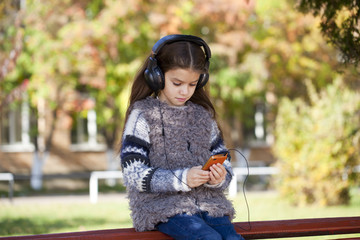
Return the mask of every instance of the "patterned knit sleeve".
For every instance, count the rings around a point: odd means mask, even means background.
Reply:
[[[214,155],[228,152],[228,150],[225,145],[224,141],[220,133],[220,131],[216,122],[217,121],[213,121],[212,125],[211,138],[211,148],[210,150],[212,155]],[[233,174],[232,168],[230,163],[231,157],[228,153],[228,157],[223,164],[227,172],[227,174],[225,180],[219,184],[215,185],[213,185],[205,184],[205,186],[212,188],[220,188],[225,190],[229,185],[231,181]]]
[[[120,154],[122,169],[124,176],[124,183],[127,188],[135,189],[141,192],[166,192],[189,191],[191,190],[184,181],[186,181],[187,169],[173,171],[152,167],[149,158],[150,140],[149,136],[150,128],[144,117],[142,112],[135,108],[130,114],[125,126],[122,142],[121,152]]]

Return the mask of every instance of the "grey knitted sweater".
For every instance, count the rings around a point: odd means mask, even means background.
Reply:
[[[158,223],[167,221],[169,217],[182,213],[193,214],[200,211],[207,211],[210,216],[217,217],[227,215],[232,219],[234,218],[234,209],[231,202],[227,200],[223,192],[230,182],[233,176],[229,158],[225,161],[224,165],[228,173],[225,180],[217,185],[205,184],[199,187],[191,188],[187,186],[186,181],[187,171],[194,166],[203,165],[211,155],[228,152],[221,137],[216,122],[211,117],[208,111],[201,106],[188,101],[185,106],[179,107],[170,106],[152,97],[149,97],[134,104],[125,127],[122,141],[121,158],[122,169],[124,174],[124,181],[127,188],[134,228],[138,231],[153,230]]]

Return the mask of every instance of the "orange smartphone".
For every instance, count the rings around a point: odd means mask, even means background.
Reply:
[[[223,164],[223,162],[227,159],[228,153],[222,153],[224,154],[219,154],[211,156],[208,160],[204,165],[202,168],[202,170],[209,170],[209,167],[214,164],[219,163]]]

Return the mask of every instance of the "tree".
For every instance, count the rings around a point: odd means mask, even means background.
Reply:
[[[79,5],[69,1],[54,2],[28,1],[24,23],[26,31],[26,45],[23,52],[19,57],[19,61],[17,71],[28,71],[30,82],[27,90],[29,94],[31,104],[37,111],[37,116],[36,131],[33,136],[35,145],[34,160],[32,165],[31,186],[35,189],[39,190],[42,186],[42,169],[52,148],[52,143],[55,129],[59,118],[67,111],[74,99],[73,89],[76,88],[79,72],[72,68],[74,60],[74,55],[71,48],[68,47],[67,36],[62,33],[64,28],[69,22],[77,20],[81,16],[77,10]],[[50,109],[50,115],[47,114],[47,109]],[[80,5],[85,3],[81,1]]]
[[[350,199],[350,188],[354,183],[356,176],[355,168],[359,163],[360,130],[359,125],[360,96],[357,92],[346,88],[339,77],[334,83],[323,89],[318,93],[309,81],[308,88],[310,102],[308,103],[301,99],[291,100],[287,98],[282,99],[278,116],[276,122],[276,135],[277,139],[274,149],[279,159],[277,163],[281,173],[279,177],[279,188],[282,195],[296,205],[312,204],[323,205],[348,204]]]
[[[281,170],[278,176],[283,181],[277,181],[277,186],[285,196],[299,204],[314,202],[321,204],[334,204],[348,201],[348,192],[349,181],[343,181],[342,186],[326,199],[326,189],[333,184],[329,181],[329,171],[337,174],[352,165],[351,154],[334,152],[344,160],[340,164],[334,156],[327,155],[323,149],[329,146],[329,139],[334,142],[338,141],[338,146],[348,146],[348,139],[340,137],[334,140],[333,132],[325,127],[334,127],[332,120],[342,114],[348,116],[342,110],[348,109],[345,104],[337,107],[338,112],[331,112],[332,106],[338,101],[342,91],[347,92],[346,87],[353,89],[358,89],[358,80],[349,81],[357,77],[352,68],[347,68],[338,61],[337,50],[326,42],[322,36],[320,30],[316,27],[319,23],[318,19],[310,15],[304,15],[294,9],[291,1],[271,1],[267,4],[260,5],[257,12],[259,20],[257,21],[259,28],[256,35],[260,45],[259,51],[263,52],[268,76],[265,82],[265,97],[268,109],[267,116],[268,124],[272,126],[275,135],[273,149],[276,157],[279,161]],[[328,132],[328,137],[319,137],[320,133],[316,132],[317,122],[322,122],[322,131]],[[321,102],[316,102],[314,94],[308,93],[310,84],[315,92],[321,92],[320,96]],[[339,88],[337,94],[327,94],[327,89]],[[340,76],[343,80],[340,85],[333,82]],[[355,104],[356,93],[351,93]],[[318,166],[322,173],[316,172]],[[350,127],[344,123],[344,128]],[[308,127],[309,121],[312,125]],[[331,104],[328,107],[325,103]],[[319,155],[324,156],[323,160]]]
[[[29,1],[26,18],[27,34],[27,52],[21,56],[34,64],[27,67],[31,73],[29,91],[31,95],[31,100],[38,110],[38,117],[51,126],[45,132],[45,125],[38,125],[38,138],[32,170],[33,182],[33,187],[39,189],[41,185],[42,168],[52,147],[53,134],[59,118],[63,115],[68,115],[84,110],[82,103],[86,99],[92,99],[97,113],[97,123],[104,138],[109,152],[109,164],[113,171],[117,166],[117,159],[114,167],[112,150],[119,134],[123,114],[126,108],[123,97],[130,77],[128,72],[134,73],[138,64],[134,56],[139,54],[141,50],[137,45],[141,39],[131,35],[136,33],[135,28],[139,26],[129,20],[133,16],[136,9],[136,2],[116,1],[108,1],[104,2],[96,0],[90,1],[82,1],[48,2]],[[45,107],[51,109],[51,117],[45,120]],[[133,38],[137,38],[132,46]]]
[[[11,91],[23,82],[16,81],[6,82],[5,84],[4,80],[9,73],[15,68],[17,59],[22,50],[23,46],[23,29],[21,25],[23,14],[21,8],[20,1],[15,1],[5,0],[0,3],[0,67],[1,65],[0,74],[0,109],[5,105],[15,98],[16,93]]]
[[[321,20],[320,27],[322,33],[329,42],[337,47],[342,54],[343,59],[345,63],[352,63],[356,65],[360,62],[360,57],[360,0],[340,0],[336,1],[330,0],[298,0],[298,9],[302,12],[307,13],[311,13],[315,16],[320,16]]]

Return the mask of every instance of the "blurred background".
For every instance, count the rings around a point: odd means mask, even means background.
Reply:
[[[343,3],[329,1],[285,0],[157,0],[71,0],[53,1],[31,0],[1,0],[0,8],[0,181],[0,196],[5,199],[13,192],[15,198],[35,195],[79,193],[89,191],[89,179],[93,171],[112,172],[100,186],[104,190],[125,191],[117,174],[121,171],[117,150],[128,103],[129,90],[134,76],[158,39],[169,34],[189,34],[201,37],[208,43],[212,51],[209,89],[228,147],[238,149],[244,156],[233,151],[232,163],[239,173],[234,191],[239,194],[243,183],[247,158],[249,167],[259,169],[258,174],[251,174],[245,187],[249,190],[276,190],[283,200],[297,206],[319,206],[350,205],[353,197],[359,200],[360,94],[360,74],[359,5],[354,1]],[[14,181],[10,189],[11,178],[10,173]]]

